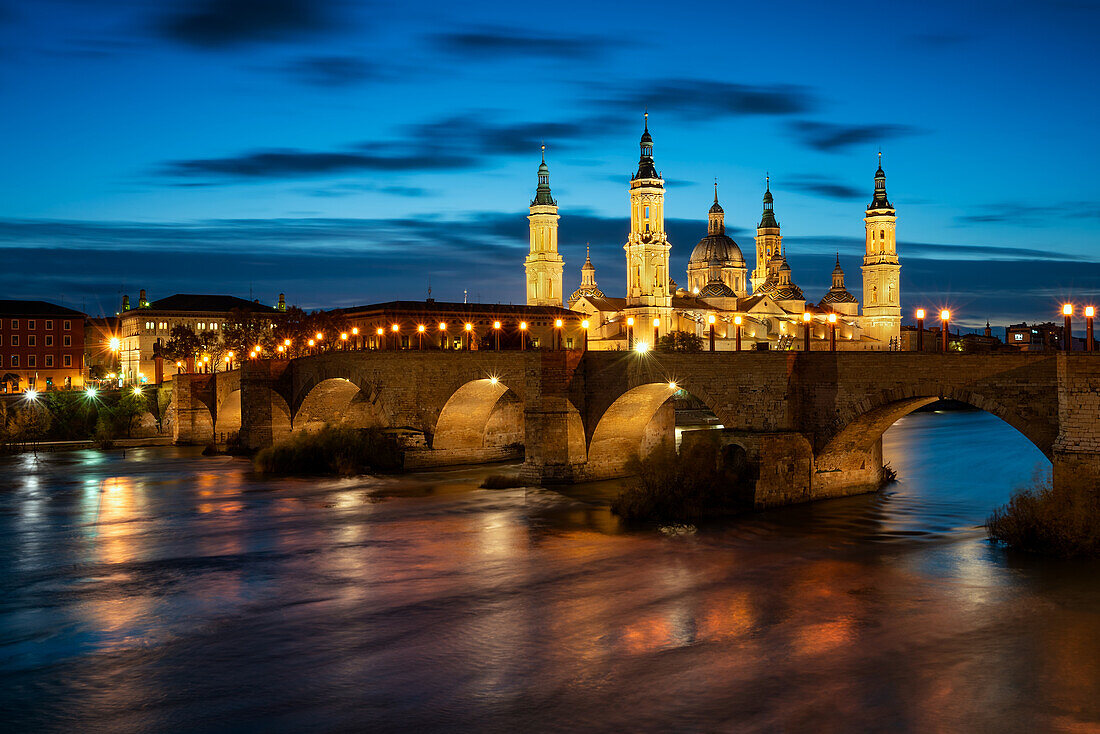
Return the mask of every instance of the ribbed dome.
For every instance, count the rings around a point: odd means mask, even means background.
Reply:
[[[858,299],[845,289],[832,289],[826,293],[822,299],[821,303],[826,304],[853,303],[858,303]]]
[[[801,289],[797,285],[791,284],[781,284],[776,287],[774,293],[770,294],[773,299],[777,301],[800,300],[805,300],[805,297]]]
[[[732,297],[736,295],[730,287],[720,280],[712,280],[705,285],[699,292],[699,297]]]
[[[723,234],[711,234],[701,239],[693,250],[689,260],[689,266],[707,266],[713,256],[724,264],[731,264],[739,267],[744,265],[744,257],[739,247],[733,239]]]

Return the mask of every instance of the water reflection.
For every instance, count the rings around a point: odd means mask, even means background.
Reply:
[[[622,529],[605,504],[619,486],[608,482],[555,491],[475,489],[482,478],[500,467],[475,467],[383,478],[262,481],[250,476],[246,462],[173,449],[107,454],[84,452],[4,459],[0,481],[0,553],[6,595],[0,606],[0,704],[15,730],[63,729],[128,731],[353,730],[555,731],[563,728],[642,731],[1086,731],[1100,722],[1100,599],[1095,564],[1066,564],[1015,556],[986,544],[979,524],[1044,459],[1024,438],[985,414],[911,415],[887,434],[883,449],[902,479],[886,492],[764,513],[684,534]]]

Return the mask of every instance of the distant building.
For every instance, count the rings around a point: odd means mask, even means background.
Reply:
[[[117,375],[119,368],[116,354],[111,351],[110,345],[113,338],[119,338],[120,330],[120,319],[116,315],[107,317],[85,318],[84,326],[85,336],[85,353],[84,358],[87,377],[92,377],[94,373],[113,374]]]
[[[274,315],[285,308],[285,298],[280,294],[278,308],[228,295],[177,294],[152,302],[147,301],[145,290],[141,290],[136,308],[131,308],[129,296],[124,296],[119,327],[121,346],[119,356],[122,380],[127,383],[138,384],[156,381],[154,354],[154,345],[167,343],[172,329],[177,326],[187,326],[198,335],[212,332],[219,335],[224,328],[230,312],[234,310]],[[174,363],[164,363],[163,377],[174,376],[178,371]]]
[[[78,389],[84,386],[84,313],[44,301],[0,300],[0,392],[9,393],[33,389],[41,391],[59,389]]]
[[[332,312],[348,320],[349,339],[354,345],[370,349],[453,350],[467,349],[468,344],[474,349],[494,349],[499,341],[501,349],[548,349],[554,347],[559,336],[563,348],[581,348],[584,339],[583,314],[556,306],[437,302],[430,299],[426,301],[397,301],[340,309]],[[358,334],[351,334],[352,329],[358,329]],[[555,325],[560,320],[561,328]]]
[[[1051,322],[1039,323],[1031,325],[1024,322],[1017,324],[1006,326],[1006,344],[1022,351],[1049,351],[1064,349],[1063,333],[1064,329],[1062,325]]]

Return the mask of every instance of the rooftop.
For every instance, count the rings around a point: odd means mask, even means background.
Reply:
[[[151,303],[148,308],[139,308],[133,309],[128,313],[144,311],[220,312],[227,312],[234,309],[257,312],[276,312],[274,308],[257,302],[226,295],[176,294],[158,300]]]
[[[31,300],[0,300],[0,314],[14,316],[35,316],[46,315],[84,317],[82,312],[45,301]]]
[[[580,317],[576,312],[561,307],[551,306],[536,306],[505,304],[466,303],[429,301],[391,301],[382,303],[335,309],[334,312],[350,315],[373,312],[432,313],[448,312],[453,313],[495,315],[543,315],[549,317]]]

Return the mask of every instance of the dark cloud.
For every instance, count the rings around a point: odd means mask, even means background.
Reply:
[[[846,201],[858,200],[870,195],[865,191],[843,183],[827,179],[820,175],[807,174],[782,180],[782,185],[797,190],[831,199]]]
[[[176,9],[162,18],[159,31],[168,38],[191,46],[206,48],[225,48],[257,42],[287,40],[331,29],[336,26],[336,4],[330,0],[195,0],[177,5]]]
[[[394,185],[380,186],[368,183],[357,183],[345,182],[321,187],[297,190],[297,193],[315,197],[328,198],[346,197],[371,192],[376,192],[400,197],[419,198],[435,193],[422,187]]]
[[[847,125],[804,120],[791,122],[792,129],[804,145],[819,151],[832,152],[857,144],[873,142],[882,142],[918,132],[916,128],[906,125],[888,124]]]
[[[637,88],[626,95],[618,94],[616,90],[610,90],[610,104],[616,108],[636,113],[646,107],[656,116],[671,114],[696,118],[712,118],[718,116],[783,115],[801,114],[812,110],[816,105],[813,95],[807,87],[787,84],[753,85],[694,79],[657,79]]]
[[[1055,262],[1072,262],[1084,260],[1081,256],[1066,252],[1007,246],[930,243],[903,241],[898,243],[899,252],[905,257],[914,257],[931,260],[950,260],[960,257],[1006,261],[1047,260]],[[863,237],[786,235],[783,242],[795,252],[804,253],[819,251],[848,253],[862,257],[865,245]]]
[[[522,58],[531,58],[565,60],[583,60],[593,58],[607,48],[608,40],[585,37],[572,37],[539,36],[501,29],[484,28],[467,31],[437,34],[431,37],[437,48],[444,52],[467,61],[498,61]]]
[[[375,172],[427,171],[445,169],[458,170],[473,167],[478,160],[442,150],[422,147],[409,149],[404,152],[393,152],[403,146],[385,146],[365,143],[360,150],[322,152],[285,149],[253,151],[230,157],[171,161],[161,171],[168,176],[181,177],[221,177],[251,179],[273,178],[278,179],[296,178],[354,171]]]
[[[1029,227],[1039,227],[1062,224],[1066,217],[1093,219],[1100,218],[1100,202],[1078,201],[1055,205],[1043,206],[1013,202],[1006,202],[984,205],[976,205],[970,214],[956,216],[956,223],[961,226],[980,224],[1002,224]]]
[[[285,71],[295,80],[308,85],[331,88],[352,86],[380,78],[381,74],[377,65],[355,56],[311,56],[295,60],[286,66]]]

